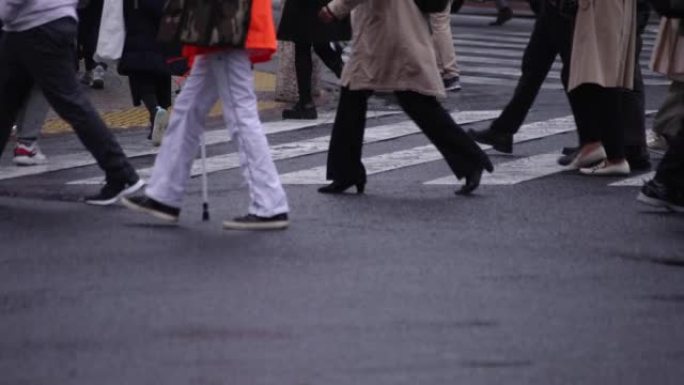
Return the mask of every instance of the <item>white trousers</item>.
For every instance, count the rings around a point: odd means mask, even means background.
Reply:
[[[253,74],[247,53],[243,50],[230,50],[198,56],[176,102],[145,193],[151,198],[173,207],[180,207],[190,175],[192,164],[198,153],[200,137],[204,131],[208,113],[218,99],[222,102],[224,120],[234,142],[238,148],[241,168],[249,189],[250,201],[248,213],[260,216],[268,217],[289,211],[286,195],[282,187],[258,114],[257,98],[254,91]]]

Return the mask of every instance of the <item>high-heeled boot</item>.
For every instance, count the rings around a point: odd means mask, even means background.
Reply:
[[[365,181],[342,182],[334,181],[326,186],[319,188],[318,192],[326,194],[341,194],[351,187],[355,185],[358,194],[363,194],[365,189]]]

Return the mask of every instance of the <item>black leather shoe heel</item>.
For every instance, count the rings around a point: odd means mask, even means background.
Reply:
[[[318,192],[326,194],[341,194],[351,187],[355,185],[358,194],[363,194],[365,189],[365,182],[341,182],[333,181],[332,183],[326,186],[319,188]]]

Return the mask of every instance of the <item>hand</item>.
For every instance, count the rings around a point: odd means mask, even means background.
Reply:
[[[321,8],[318,14],[318,18],[324,23],[329,24],[327,23],[332,23],[335,19],[335,17],[331,12],[327,6],[322,8]]]

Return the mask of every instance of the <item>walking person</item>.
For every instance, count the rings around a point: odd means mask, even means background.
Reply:
[[[577,97],[585,101],[583,108],[575,112],[586,121],[586,125],[578,125],[581,147],[571,166],[579,168],[581,174],[600,176],[627,175],[632,171],[625,155],[625,134],[621,119],[623,98],[622,93],[626,90],[633,90],[636,59],[636,0],[587,0],[584,5],[578,8],[573,41],[569,87],[571,93],[576,93]]]
[[[320,11],[319,15],[324,22],[344,18],[352,12],[352,24],[355,29],[355,38],[352,44],[352,54],[343,71],[341,95],[332,131],[327,164],[327,177],[332,183],[319,189],[321,193],[339,194],[353,186],[362,194],[366,183],[366,173],[361,158],[368,97],[375,91],[394,92],[402,108],[439,150],[458,179],[466,178],[465,184],[457,193],[468,194],[478,188],[483,170],[491,172],[493,167],[487,156],[467,135],[436,99],[446,94],[438,70],[428,22],[413,0],[333,0]]]
[[[564,88],[567,93],[575,18],[577,7],[577,0],[544,0],[541,12],[535,22],[533,30],[523,55],[521,67],[521,74],[512,97],[503,110],[500,116],[494,120],[488,129],[480,131],[469,130],[470,136],[478,142],[490,145],[497,151],[505,153],[513,153],[513,136],[517,133],[524,122],[557,56],[562,60],[561,79]],[[571,95],[567,95],[574,114],[580,102]],[[577,126],[583,124],[575,114]]]
[[[96,50],[104,2],[104,0],[79,0],[78,13],[79,22],[78,27],[78,57],[84,59],[84,72],[81,78],[81,82],[95,89],[103,89],[105,85],[105,76],[107,69],[107,64],[103,62],[99,62],[95,61],[94,57]]]
[[[13,123],[35,83],[40,88],[51,106],[60,116],[71,125],[85,147],[90,151],[106,174],[106,183],[99,193],[85,199],[86,203],[98,205],[108,205],[117,202],[122,196],[133,193],[142,187],[144,183],[129,162],[120,146],[85,95],[77,81],[74,63],[76,57],[75,44],[77,32],[76,0],[6,0],[0,4],[0,18],[3,24],[4,33],[0,45],[0,132],[0,152],[6,146]]]
[[[442,12],[430,14],[430,23],[437,59],[437,63],[446,91],[457,91],[461,90],[460,75],[453,39],[453,34],[451,26],[451,5],[454,0],[449,0],[446,8]]]
[[[186,2],[185,15],[210,14],[218,16],[209,20],[190,17],[180,28],[181,41],[194,44],[185,48],[187,54],[195,56],[190,74],[176,100],[173,113],[144,195],[123,199],[124,205],[134,210],[144,212],[166,221],[177,222],[191,168],[206,126],[206,117],[217,100],[222,102],[225,124],[238,148],[243,174],[247,181],[250,203],[246,215],[223,222],[223,228],[241,230],[264,230],[283,229],[288,226],[288,202],[270,153],[268,143],[259,118],[251,64],[269,60],[277,48],[270,0],[237,0],[236,7],[223,7],[224,3],[235,3],[236,0],[221,0],[216,2]],[[173,0],[167,6],[170,11],[180,3]],[[195,34],[194,31],[207,31],[207,34]],[[243,10],[252,10],[250,15]]]
[[[331,45],[335,42],[350,40],[352,35],[350,23],[348,17],[328,24],[322,23],[317,16],[317,12],[328,0],[286,0],[277,33],[278,40],[293,42],[295,51],[295,68],[298,90],[298,101],[294,106],[283,111],[283,119],[317,119],[317,113],[312,94],[312,75],[313,71],[312,56],[312,49],[321,59],[324,64],[339,78],[344,64],[342,58],[342,50]]]
[[[123,6],[126,35],[122,55],[118,65],[118,72],[128,78],[134,106],[144,105],[149,112],[150,130],[148,137],[155,146],[159,146],[168,122],[169,113],[168,109],[172,103],[172,75],[167,61],[168,56],[175,56],[169,53],[170,47],[157,41],[157,36],[164,6],[166,0],[123,0]]]

